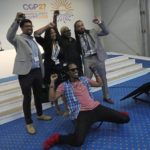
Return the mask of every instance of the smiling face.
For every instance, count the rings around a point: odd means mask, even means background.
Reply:
[[[78,67],[74,64],[70,64],[68,67],[68,74],[70,78],[71,79],[75,80],[78,79],[79,76],[78,71]]]
[[[33,28],[32,23],[28,22],[25,22],[23,26],[22,25],[21,29],[23,33],[23,34],[30,35],[28,36],[32,35],[33,31]]]
[[[61,35],[65,36],[66,38],[70,38],[71,36],[71,30],[67,27],[65,27],[61,33]]]
[[[85,30],[85,29],[84,25],[82,21],[78,21],[77,23],[76,21],[75,27],[75,31],[79,34],[83,34]]]

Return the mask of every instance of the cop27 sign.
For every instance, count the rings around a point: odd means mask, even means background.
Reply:
[[[74,16],[73,13],[72,3],[70,1],[66,0],[53,0],[49,3],[26,3],[22,5],[22,7],[27,18],[30,19],[46,19],[48,18],[48,14],[49,12],[52,13],[56,10],[59,10],[60,13],[58,17],[58,22],[62,22],[65,23],[69,21],[71,21],[72,17]]]
[[[46,8],[46,4],[23,4],[23,9],[26,10],[40,10],[38,11],[42,10],[45,10]]]
[[[26,17],[29,19],[47,19],[48,17],[48,12],[46,11],[47,5],[48,4],[42,3],[44,4],[40,3],[32,3],[34,4],[28,3],[30,4],[26,3],[24,5],[23,3],[23,7],[22,5],[25,15],[26,13]]]

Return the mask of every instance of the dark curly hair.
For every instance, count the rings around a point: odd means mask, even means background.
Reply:
[[[52,29],[55,30],[56,34],[58,34],[58,32],[57,29],[55,27],[51,27],[49,28],[45,31],[45,34],[44,34],[44,39],[46,39],[46,40],[52,40],[51,35],[50,35],[50,31]],[[56,38],[56,40],[59,40]],[[57,36],[56,36],[57,37]]]
[[[20,23],[20,27],[22,28],[26,22],[27,24],[28,22],[32,24],[32,21],[28,19],[23,19]]]

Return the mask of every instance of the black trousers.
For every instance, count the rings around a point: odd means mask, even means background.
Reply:
[[[56,64],[51,65],[53,64],[49,64],[49,67],[48,64],[46,64],[45,67],[45,75],[44,80],[45,84],[49,85],[50,83],[50,77],[51,75],[56,73],[57,75],[58,73],[58,78],[55,83],[55,87],[57,87],[62,81],[63,83],[62,74],[62,64],[54,65]]]
[[[130,121],[129,116],[121,113],[110,108],[100,105],[95,108],[95,109],[88,111],[83,111],[79,112],[79,114],[77,118],[76,126],[75,130],[73,134],[65,135],[60,135],[59,142],[61,144],[66,144],[74,146],[80,146],[82,145],[87,134],[92,124],[98,121],[104,121],[118,123],[126,123]]]
[[[42,115],[42,105],[40,99],[41,90],[42,80],[42,76],[41,71],[38,67],[37,69],[33,69],[26,75],[19,75],[18,77],[19,81],[23,96],[23,110],[25,118],[26,124],[29,124],[33,122],[31,116],[31,88],[33,91],[35,107],[37,112],[37,115]]]

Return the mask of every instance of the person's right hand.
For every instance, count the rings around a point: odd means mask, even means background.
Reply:
[[[55,25],[55,23],[51,22],[48,24],[48,27],[52,28],[51,27],[53,28]]]
[[[58,77],[58,75],[56,74],[52,74],[50,77],[51,82],[55,82],[55,81]]]
[[[17,12],[16,16],[16,20],[23,19],[25,19],[25,14],[21,12]]]

